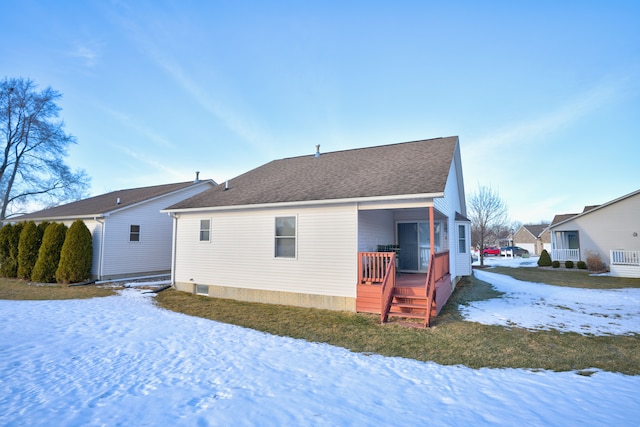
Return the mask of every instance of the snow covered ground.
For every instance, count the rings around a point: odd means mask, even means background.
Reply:
[[[229,426],[306,426],[428,425],[439,426],[498,425],[637,426],[640,419],[640,377],[598,371],[591,376],[519,369],[470,369],[463,366],[444,366],[405,359],[353,353],[338,347],[275,336],[163,310],[153,305],[153,296],[131,287],[112,297],[65,301],[0,301],[0,426]],[[580,289],[566,301],[579,300],[581,305],[567,310],[553,310],[553,304],[536,304],[540,297],[519,297],[514,284],[488,272],[484,278],[508,294],[491,305],[474,304],[467,312],[468,318],[493,317],[493,324],[506,320],[533,328],[519,314],[533,310],[554,313],[548,316],[550,326],[592,321],[591,333],[638,333],[640,319],[633,303],[620,310],[624,321],[607,332],[600,321],[602,298],[588,299]],[[580,321],[559,317],[581,310],[586,312]],[[526,284],[527,289],[545,285]]]

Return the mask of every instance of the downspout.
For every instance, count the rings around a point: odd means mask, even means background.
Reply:
[[[173,225],[172,248],[171,273],[170,282],[171,280],[171,285],[175,290],[176,286],[176,275],[177,245],[177,240],[178,222],[179,214],[173,213],[168,213],[173,219]]]
[[[94,217],[94,220],[101,225],[100,230],[101,228],[100,236],[101,234],[100,241],[100,246],[99,251],[98,264],[97,279],[102,281],[103,275],[103,260],[104,256],[105,238],[105,232],[106,222],[104,217]]]

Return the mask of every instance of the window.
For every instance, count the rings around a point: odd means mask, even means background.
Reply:
[[[196,294],[201,295],[206,295],[208,296],[209,287],[208,285],[204,285],[196,284],[195,286],[195,290]]]
[[[458,225],[458,252],[462,254],[466,253],[467,251],[466,233],[466,229],[464,225]]]
[[[130,225],[130,241],[132,242],[136,242],[140,241],[140,225]]]
[[[295,258],[296,254],[296,219],[294,215],[289,217],[276,217],[275,232],[275,257],[291,258]]]
[[[200,222],[199,241],[203,242],[207,242],[210,241],[210,234],[211,220],[209,219],[200,220]]]

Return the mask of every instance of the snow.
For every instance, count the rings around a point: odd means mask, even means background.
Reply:
[[[494,324],[506,326],[516,326],[536,330],[547,330],[554,329],[565,332],[575,332],[585,335],[627,335],[640,333],[640,289],[633,288],[609,290],[598,290],[561,287],[522,281],[503,275],[475,269],[473,274],[479,279],[492,284],[495,289],[506,294],[499,298],[475,302],[460,308],[462,315],[468,320],[486,324]]]
[[[164,310],[154,305],[153,295],[135,287],[123,290],[116,296],[86,300],[46,301],[0,301],[0,426],[114,426],[118,425],[239,426],[431,425],[436,426],[469,425],[576,425],[638,426],[640,377],[594,370],[593,375],[520,369],[474,369],[349,352],[339,347],[276,336]],[[476,306],[476,310],[527,325],[517,312],[553,313],[548,322],[577,323],[569,317],[572,310],[555,310],[552,304],[534,305],[535,296],[522,297],[516,287],[535,288],[542,285],[513,283],[489,272],[486,279],[508,293],[502,306]],[[599,298],[583,298],[588,292],[578,290],[566,300],[580,299],[582,309],[599,313],[611,308]],[[608,329],[608,333],[637,331],[638,313],[625,306],[623,327]],[[592,330],[607,332],[600,322]]]

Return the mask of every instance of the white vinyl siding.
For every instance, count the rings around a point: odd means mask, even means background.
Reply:
[[[173,230],[172,218],[161,210],[186,198],[199,193],[212,187],[207,185],[192,188],[140,204],[111,214],[105,218],[103,249],[104,247],[102,274],[103,278],[108,278],[113,275],[134,275],[152,272],[169,272],[171,267],[172,230]],[[139,225],[142,234],[140,241],[133,245],[129,240],[130,224]],[[97,270],[98,266],[94,264],[93,268]]]
[[[195,214],[181,213],[178,223],[175,276],[176,282],[205,284],[243,288],[334,296],[355,297],[357,274],[357,209],[353,204],[335,207],[308,207],[293,209],[270,209],[229,212],[212,212],[212,234],[216,236],[211,245],[193,245],[193,240],[188,237],[199,228],[199,219]],[[286,262],[274,256],[274,217],[296,216],[296,244],[297,250],[295,262]]]
[[[358,217],[358,251],[363,252],[376,252],[378,245],[388,245],[395,244],[395,234],[393,213],[388,210],[372,210],[368,211],[360,211]]]
[[[465,206],[463,206],[464,200],[460,200],[459,193],[460,182],[457,173],[455,158],[450,167],[448,178],[445,187],[445,197],[434,199],[434,207],[439,211],[444,213],[448,216],[447,223],[447,227],[450,232],[458,231],[455,220],[455,213],[458,212],[464,215],[467,212]],[[443,244],[443,249],[448,249],[451,245],[450,256],[450,270],[452,278],[454,278],[469,274],[471,266],[470,254],[459,254],[457,250],[457,242],[444,241]],[[445,237],[449,234],[445,232]]]
[[[552,227],[552,233],[564,231],[578,231],[580,255],[581,260],[586,260],[587,254],[591,252],[596,252],[608,267],[610,263],[610,250],[640,250],[640,237],[634,236],[633,232],[640,232],[638,217],[640,210],[640,194],[633,195],[575,218],[565,223]],[[558,248],[556,241],[556,249]]]

